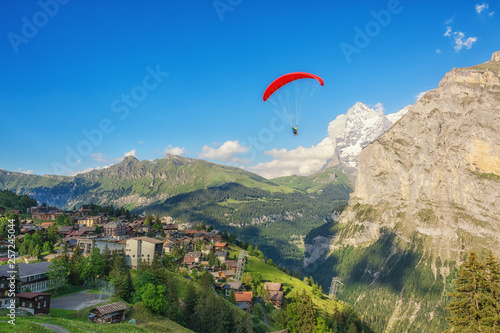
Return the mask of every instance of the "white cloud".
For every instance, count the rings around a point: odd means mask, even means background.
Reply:
[[[21,173],[28,174],[34,174],[34,170],[28,169],[30,170],[22,170],[22,168],[18,168],[17,171]]]
[[[436,49],[436,53],[439,54],[443,53],[442,52],[440,49]]]
[[[464,46],[468,49],[470,49],[475,42],[477,41],[477,37],[468,37],[468,38],[464,40],[465,36],[463,32],[457,32],[459,33],[455,33],[454,40],[455,38],[455,47],[454,47],[456,51],[460,51]]]
[[[249,162],[245,159],[241,159],[235,156],[236,155],[246,152],[251,147],[240,145],[239,140],[233,141],[227,141],[217,148],[211,147],[206,145],[202,148],[202,152],[198,154],[198,157],[201,158],[222,161],[229,162],[237,164],[244,164]]]
[[[293,175],[308,175],[321,169],[329,158],[333,156],[335,148],[334,143],[328,136],[318,144],[307,148],[300,146],[294,150],[281,149],[279,150],[275,148],[264,153],[273,157],[272,161],[263,163],[247,168],[249,171],[254,172],[266,178],[272,178]]]
[[[345,114],[339,114],[334,120],[329,123],[328,128],[328,134],[330,139],[334,141],[335,139],[345,131],[347,124],[346,126],[347,115]]]
[[[383,114],[385,110],[382,103],[376,103],[373,107],[373,108],[377,113],[381,113]]]
[[[144,144],[144,141],[141,140],[137,142],[140,144]]]
[[[464,33],[460,31],[457,31],[453,32],[451,27],[448,26],[444,36],[451,37],[453,36],[455,45],[454,47],[457,52],[461,50],[464,46],[468,49],[470,49],[475,42],[476,42],[478,38],[476,37],[470,37],[466,38]]]
[[[124,156],[125,157],[131,156],[134,157],[136,156],[136,150],[132,150],[130,151],[125,153]]]
[[[90,167],[89,168],[79,171],[75,171],[67,173],[70,176],[75,176],[79,174],[82,174],[90,172],[94,170],[102,170],[110,167],[114,164],[112,164],[101,167],[94,167],[96,168]]]
[[[495,12],[496,11],[493,11],[488,14],[491,18]]]
[[[177,155],[181,155],[185,153],[187,151],[183,148],[185,147],[174,147],[171,145],[167,146],[162,152],[163,155],[168,154]]]
[[[482,3],[484,4],[479,5],[481,4],[476,4],[475,7],[477,13],[479,14],[490,7],[489,6],[487,3]]]
[[[101,162],[107,162],[107,158],[101,153],[93,153],[89,155],[96,161]]]

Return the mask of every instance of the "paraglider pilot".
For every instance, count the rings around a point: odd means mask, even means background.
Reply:
[[[295,135],[299,135],[297,130],[297,126],[294,126],[292,129],[293,134]]]

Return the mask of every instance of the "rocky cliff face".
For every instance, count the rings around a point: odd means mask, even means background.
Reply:
[[[407,114],[390,129],[361,151],[355,189],[352,194],[347,209],[342,213],[334,240],[332,255],[342,259],[344,249],[349,248],[357,254],[356,258],[343,256],[344,266],[336,271],[352,284],[359,284],[357,290],[346,295],[347,300],[361,304],[375,304],[375,309],[366,317],[379,329],[389,332],[418,331],[442,331],[446,326],[443,309],[447,301],[444,297],[452,279],[450,275],[462,261],[465,253],[473,249],[480,253],[491,249],[498,259],[500,252],[500,52],[496,52],[490,61],[473,67],[452,69],[442,80],[437,88],[428,92],[408,110]],[[354,263],[350,266],[345,263],[346,259]]]
[[[432,247],[442,258],[459,260],[462,251],[480,246],[490,248],[500,255],[500,82],[499,74],[500,65],[497,52],[489,62],[474,67],[454,69],[443,78],[437,88],[425,94],[396,125],[363,150],[359,158],[359,171],[354,192],[351,196],[349,209],[342,215],[340,222],[364,225],[364,232],[350,235],[345,241],[356,245],[377,240],[382,228],[399,229],[401,238],[408,237],[415,232],[424,236],[432,243]],[[357,206],[370,205],[373,210],[360,222]]]
[[[358,163],[358,157],[362,149],[375,140],[386,131],[407,112],[408,106],[395,113],[384,116],[383,108],[379,106],[372,108],[362,103],[358,102],[345,113],[347,114],[342,114],[329,124],[328,130],[330,139],[334,142],[335,146],[334,156],[326,163],[325,168],[333,166],[342,166],[350,178],[354,179],[357,171]]]

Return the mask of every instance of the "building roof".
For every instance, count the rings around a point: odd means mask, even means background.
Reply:
[[[284,299],[284,292],[282,291],[279,291],[275,292],[271,295],[270,300],[273,301],[278,302],[282,302]]]
[[[127,306],[122,302],[116,302],[118,303],[114,303],[102,306],[95,308],[101,315],[104,315],[123,310],[127,310]]]
[[[163,242],[164,241],[148,237],[143,236],[141,237],[130,238],[126,241],[131,240],[139,240],[149,242],[155,244],[162,244]]]
[[[189,252],[184,256],[187,257],[202,257],[202,253],[200,252]]]
[[[104,224],[104,228],[116,228],[120,226],[126,226],[126,224],[122,222],[124,221],[118,220]]]
[[[243,310],[247,310],[250,309],[249,305],[245,302],[241,302],[243,303],[237,303],[236,306]]]
[[[228,252],[226,251],[217,251],[216,253],[215,251],[215,256],[218,257],[222,256],[226,257],[228,256]]]
[[[51,296],[51,294],[38,292],[24,292],[20,293],[17,293],[16,296],[17,297],[23,298],[32,299],[39,296]]]
[[[217,247],[223,247],[227,246],[227,243],[225,242],[218,242],[214,245]]]
[[[223,288],[225,289],[229,289],[238,290],[240,287],[241,289],[242,283],[240,282],[229,282],[225,284]]]
[[[237,267],[237,265],[238,261],[236,260],[226,260],[226,262],[225,262],[228,267]]]
[[[280,291],[282,286],[281,283],[265,282],[263,286],[264,291],[267,287],[269,291],[272,292]]]
[[[235,301],[238,302],[251,302],[253,298],[253,293],[252,291],[249,291],[245,292],[235,292]]]
[[[235,271],[233,270],[224,270],[223,273],[226,277],[234,276],[235,275]]]
[[[82,230],[77,230],[79,231],[73,231],[69,233],[69,236],[77,236],[75,237],[81,236],[86,232]]]
[[[21,262],[18,265],[19,271],[19,275],[21,278],[34,275],[46,273],[48,268],[51,264],[50,262],[40,262],[32,264],[28,264]],[[3,265],[1,266],[0,267],[0,276],[6,275],[10,275],[11,274],[6,272],[13,270],[8,266],[10,265]]]
[[[95,232],[96,231],[96,227],[94,226],[83,226],[79,228],[79,231]]]
[[[175,246],[175,243],[168,239],[164,241],[164,247],[171,247]]]

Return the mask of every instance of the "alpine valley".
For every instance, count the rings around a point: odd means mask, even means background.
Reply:
[[[500,52],[496,52],[488,62],[473,67],[453,69],[442,79],[437,88],[427,92],[415,104],[385,117],[381,108],[358,103],[329,124],[329,137],[335,146],[335,153],[318,172],[308,176],[288,176],[269,180],[241,169],[168,154],[163,159],[140,161],[130,156],[110,167],[72,176],[34,175],[0,170],[0,188],[31,196],[38,201],[65,209],[90,203],[129,208],[132,212],[168,216],[178,222],[204,222],[221,231],[226,230],[244,241],[257,245],[267,258],[304,276],[311,276],[327,291],[334,276],[339,278],[343,284],[338,294],[339,299],[349,303],[376,332],[440,332],[449,327],[446,321],[447,293],[467,252],[473,250],[481,254],[491,249],[496,257],[500,256],[500,106]]]

